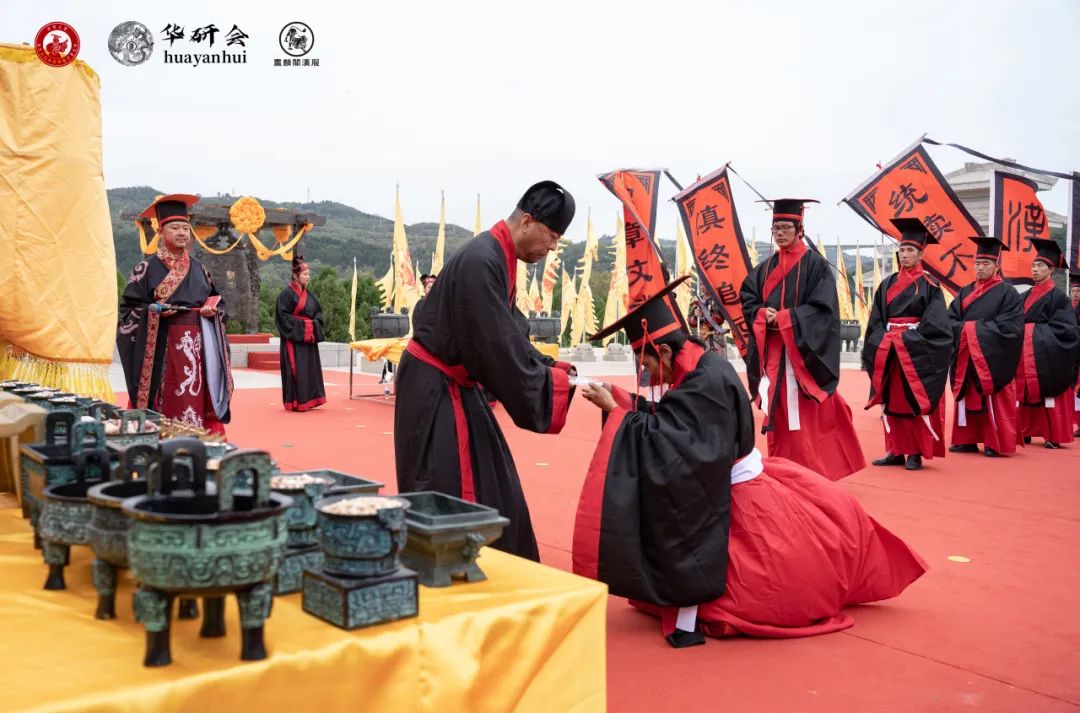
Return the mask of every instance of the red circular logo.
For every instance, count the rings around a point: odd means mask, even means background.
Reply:
[[[76,59],[80,48],[80,40],[78,34],[72,26],[63,22],[51,22],[42,27],[38,32],[35,39],[35,50],[37,55],[42,62],[53,67],[62,67],[68,65]]]

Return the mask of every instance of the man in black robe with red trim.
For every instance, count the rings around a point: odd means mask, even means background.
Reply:
[[[318,344],[324,340],[324,329],[322,309],[315,295],[308,290],[310,279],[310,267],[296,251],[292,263],[292,280],[279,294],[275,307],[275,321],[280,337],[280,365],[283,405],[287,411],[304,412],[327,403]]]
[[[1070,274],[1069,278],[1071,302],[1074,310],[1077,323],[1080,327],[1080,268],[1073,266],[1070,270]],[[1074,403],[1074,437],[1080,437],[1080,354],[1078,354],[1077,359],[1075,387],[1074,392],[1075,396]]]
[[[865,408],[881,405],[887,455],[873,462],[875,466],[903,466],[910,471],[922,468],[922,460],[945,456],[945,415],[944,394],[952,359],[953,335],[941,287],[922,270],[922,256],[927,244],[938,242],[919,219],[904,218],[891,221],[901,233],[899,252],[901,270],[883,279],[874,297],[864,339],[862,362],[871,380],[870,396]]]
[[[445,264],[413,323],[413,336],[399,366],[396,379],[395,448],[398,487],[401,492],[434,490],[492,507],[511,520],[494,547],[538,562],[539,553],[527,506],[513,459],[482,389],[491,390],[518,427],[541,433],[559,433],[564,425],[572,393],[569,377],[575,373],[571,365],[541,355],[528,340],[527,320],[514,305],[517,260],[535,264],[552,251],[574,217],[574,198],[555,182],[545,180],[528,189],[509,218],[469,241]]]
[[[744,317],[751,330],[746,359],[748,381],[753,402],[766,413],[762,431],[767,434],[769,455],[791,459],[835,481],[863,468],[866,462],[853,427],[850,408],[836,390],[840,375],[840,327],[836,286],[829,263],[804,243],[803,209],[809,199],[778,199],[773,202],[773,237],[779,249],[768,259],[753,267],[744,281],[740,293]]]
[[[1075,405],[1075,365],[1080,346],[1080,328],[1076,323],[1076,310],[1066,295],[1056,288],[1053,278],[1054,269],[1067,267],[1060,248],[1055,241],[1046,239],[1030,239],[1036,253],[1032,261],[1033,286],[1024,296],[1024,329],[1023,346],[1017,374],[1017,395],[1020,403],[1019,428],[1026,444],[1034,437],[1042,437],[1046,448],[1056,449],[1073,440]]]
[[[221,435],[230,419],[230,401],[233,388],[225,329],[225,307],[208,271],[187,252],[192,236],[188,211],[199,199],[194,195],[175,194],[160,197],[140,214],[140,218],[156,220],[160,242],[157,252],[137,264],[120,299],[117,345],[126,380],[130,405],[135,408],[156,410],[164,416]]]
[[[998,269],[1000,251],[1009,249],[996,237],[972,237],[976,250],[974,263],[976,280],[959,291],[949,308],[955,347],[951,376],[952,389],[956,404],[950,453],[978,453],[978,443],[984,444],[984,454],[990,458],[1014,453],[1019,442],[1017,399],[1015,379],[1023,341],[1024,323],[1023,300],[1014,288],[1003,280]]]

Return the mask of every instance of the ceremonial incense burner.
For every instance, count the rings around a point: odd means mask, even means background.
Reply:
[[[161,443],[160,462],[151,467],[148,494],[124,500],[122,509],[132,520],[128,541],[128,557],[132,573],[141,585],[135,596],[135,614],[147,631],[146,667],[171,664],[170,639],[171,601],[177,595],[204,597],[203,637],[224,636],[224,595],[236,593],[241,615],[243,661],[266,658],[262,627],[270,612],[272,597],[271,582],[281,561],[287,532],[283,517],[292,500],[269,491],[272,463],[268,452],[241,449],[224,457],[216,474],[216,495],[207,489],[206,448],[197,439],[175,439]],[[237,490],[237,483],[243,471],[253,471],[253,490]]]
[[[480,548],[499,538],[509,521],[495,509],[441,493],[425,491],[398,495],[411,504],[405,515],[407,524],[407,543],[401,555],[403,564],[417,572],[420,583],[432,587],[451,586],[453,578],[461,578],[468,582],[482,581],[487,577],[476,563]]]
[[[20,449],[20,470],[23,516],[29,517],[35,534],[34,540],[35,548],[41,548],[38,522],[43,494],[46,487],[75,481],[74,452],[84,447],[103,448],[105,443],[103,428],[99,422],[89,421],[76,422],[76,416],[72,412],[60,410],[47,413],[45,420],[46,443],[24,445]],[[104,479],[109,471],[94,463],[89,463],[91,470],[87,479]]]
[[[135,444],[124,450],[114,471],[114,480],[92,486],[87,493],[92,509],[92,515],[89,530],[90,545],[95,554],[93,565],[93,583],[99,597],[95,616],[99,619],[115,619],[115,596],[117,580],[117,568],[128,568],[128,536],[131,520],[122,510],[122,503],[126,499],[147,493],[148,488],[149,470],[158,458],[157,446]],[[178,619],[193,619],[198,617],[198,606],[195,599],[185,598],[179,601]]]
[[[75,545],[88,545],[90,541],[89,527],[92,515],[92,508],[87,498],[88,489],[100,480],[88,480],[91,463],[97,466],[97,472],[108,474],[109,470],[109,456],[103,447],[81,449],[74,456],[74,482],[50,485],[44,489],[42,512],[40,518],[40,536],[43,543],[43,555],[45,563],[49,566],[49,572],[44,586],[46,590],[65,590],[64,567],[69,561],[70,546]]]
[[[320,499],[316,504],[319,538],[324,560],[322,567],[303,572],[303,609],[309,613],[344,629],[353,629],[415,616],[418,612],[417,574],[399,565],[398,555],[406,540],[405,511],[410,505],[402,498],[346,494]],[[335,504],[360,500],[377,502],[382,507],[363,513],[335,514]]]

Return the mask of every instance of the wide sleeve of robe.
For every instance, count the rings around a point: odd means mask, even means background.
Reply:
[[[155,301],[154,292],[148,276],[150,260],[146,259],[138,263],[134,268],[120,299],[117,333],[117,347],[125,378],[127,392],[133,401],[138,391],[140,371],[145,350],[147,331],[148,306]]]
[[[564,425],[572,394],[567,370],[557,365],[549,365],[530,342],[513,307],[509,306],[506,267],[495,260],[476,257],[468,267],[468,273],[475,278],[454,285],[457,306],[454,311],[457,333],[471,335],[472,344],[462,351],[462,363],[471,377],[493,393],[518,427],[540,433],[559,433]]]
[[[796,307],[777,310],[777,325],[801,391],[820,403],[834,392],[839,380],[840,352],[841,343],[839,330],[838,303],[835,282],[826,261],[814,253],[807,253],[805,282],[800,280],[800,286],[805,288]]]
[[[1042,298],[1050,302],[1042,311],[1050,313],[1047,321],[1026,322],[1022,357],[1022,373],[1029,374],[1033,372],[1037,379],[1038,391],[1028,389],[1028,393],[1037,393],[1042,398],[1050,398],[1069,390],[1074,383],[1075,372],[1068,367],[1074,363],[1080,350],[1080,329],[1076,324],[1073,308],[1069,299],[1056,288]]]

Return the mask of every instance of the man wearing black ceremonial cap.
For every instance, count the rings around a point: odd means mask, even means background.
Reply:
[[[559,433],[563,427],[572,394],[572,365],[542,356],[527,339],[527,321],[514,304],[518,260],[536,264],[554,249],[575,215],[574,198],[554,181],[541,181],[527,190],[510,216],[462,246],[444,266],[413,323],[413,336],[397,372],[395,420],[395,448],[398,485],[400,492],[435,490],[498,509],[511,522],[494,547],[538,562],[539,552],[515,464],[482,389],[491,390],[518,427],[541,433]]]
[[[1008,249],[997,237],[970,237],[975,244],[975,282],[962,288],[950,305],[949,312],[954,338],[954,357],[951,373],[952,390],[956,403],[950,453],[978,453],[978,443],[983,443],[986,457],[1014,454],[1019,441],[1016,385],[1015,380],[1023,342],[1024,324],[1023,298],[999,275],[998,264],[1001,250]]]
[[[871,381],[870,396],[865,408],[880,404],[885,437],[886,455],[872,463],[877,466],[895,465],[918,471],[922,466],[922,460],[945,455],[945,421],[944,394],[952,358],[953,336],[941,287],[923,272],[922,254],[928,244],[938,242],[918,218],[902,218],[891,221],[901,234],[899,252],[900,270],[884,279],[875,294],[865,334],[862,360]]]
[[[835,281],[827,261],[804,243],[804,205],[817,200],[788,198],[773,201],[772,234],[778,248],[770,258],[753,267],[743,283],[740,295],[744,315],[751,332],[746,356],[747,374],[751,397],[766,415],[762,430],[767,434],[769,455],[788,458],[835,481],[865,467],[865,459],[853,427],[850,408],[836,390],[840,375],[840,323]]]
[[[120,300],[117,345],[126,380],[131,407],[158,411],[166,417],[223,435],[224,424],[229,422],[232,382],[225,331],[225,307],[208,271],[187,252],[192,238],[189,210],[199,199],[194,195],[174,194],[158,197],[139,217],[157,222],[159,246],[155,254],[144,259],[135,266]]]
[[[852,626],[851,618],[841,613],[843,606],[894,597],[925,571],[925,563],[899,539],[869,518],[852,495],[814,471],[783,458],[763,458],[754,446],[754,418],[747,396],[732,366],[684,330],[680,312],[665,296],[688,277],[682,277],[591,338],[599,339],[623,329],[653,383],[669,386],[657,403],[608,385],[587,384],[581,395],[604,411],[602,432],[582,487],[575,519],[573,565],[575,573],[608,583],[611,592],[658,616],[669,644],[678,648],[704,643],[704,636],[742,635],[789,638],[827,633]]]
[[[1073,440],[1075,405],[1075,365],[1080,346],[1080,328],[1076,323],[1075,309],[1066,295],[1056,288],[1053,278],[1054,269],[1067,267],[1064,257],[1056,241],[1045,239],[1031,239],[1036,252],[1031,269],[1033,287],[1024,296],[1024,329],[1023,346],[1017,374],[1017,396],[1020,403],[1019,428],[1025,442],[1030,443],[1033,437],[1042,437],[1046,448],[1055,449]]]

